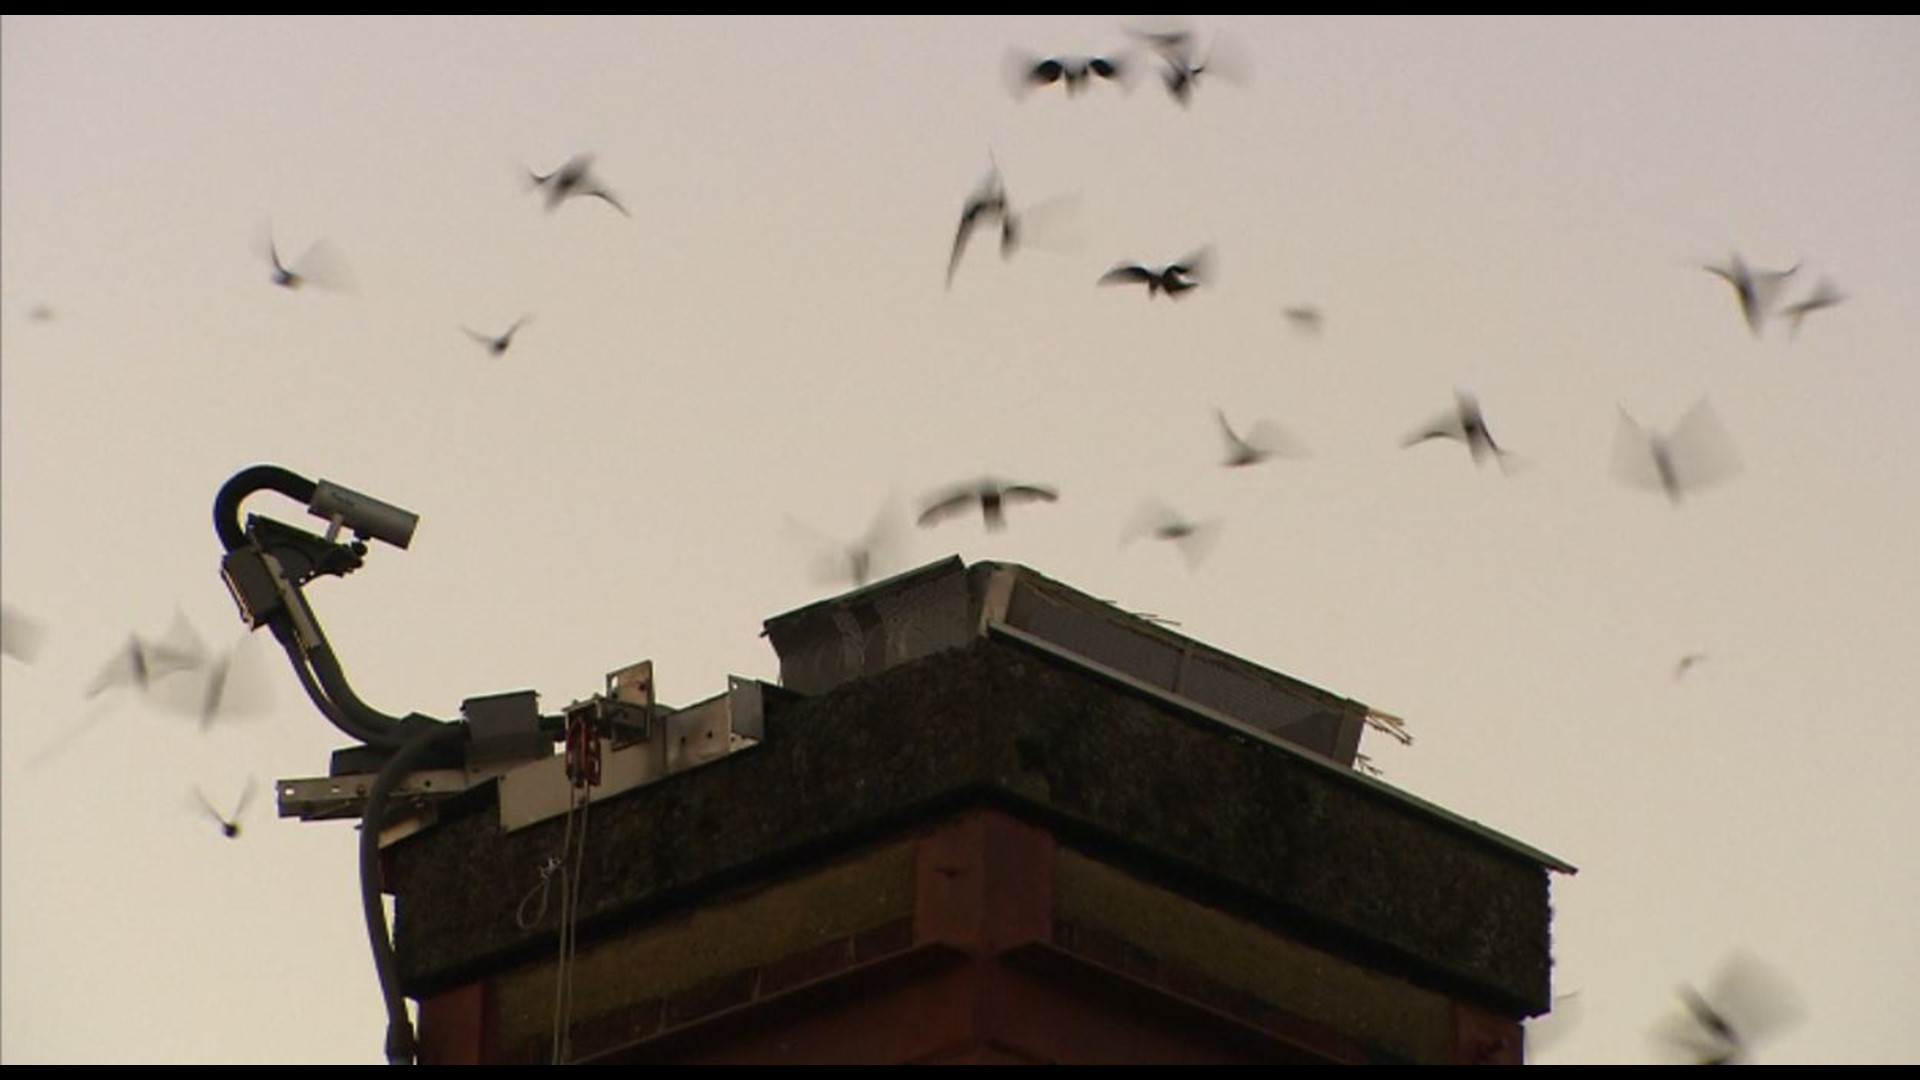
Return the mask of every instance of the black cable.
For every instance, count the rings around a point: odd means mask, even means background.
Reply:
[[[247,543],[244,527],[239,517],[239,505],[250,495],[260,490],[276,490],[305,504],[311,503],[317,487],[315,482],[280,466],[261,464],[243,469],[223,484],[214,501],[213,514],[215,528],[224,550],[231,552]]]
[[[404,742],[379,772],[367,796],[362,819],[359,852],[363,911],[380,986],[388,1015],[388,1032],[385,1049],[389,1064],[409,1064],[414,1061],[417,1046],[402,990],[382,899],[379,839],[390,793],[410,771],[413,763],[436,743],[463,733],[460,727],[425,720],[408,724]]]

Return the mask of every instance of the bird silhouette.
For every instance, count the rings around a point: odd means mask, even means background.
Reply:
[[[591,169],[593,159],[591,154],[577,154],[549,174],[529,173],[533,186],[544,191],[545,207],[548,212],[552,212],[568,199],[578,197],[600,198],[625,216],[631,216],[628,210],[612,192],[593,176]]]
[[[1684,1060],[1700,1065],[1727,1065],[1747,1062],[1755,1043],[1798,1020],[1800,1012],[1797,996],[1782,976],[1750,955],[1735,954],[1724,965],[1705,994],[1686,984],[1677,989],[1685,1010],[1680,1017],[1668,1020],[1662,1033],[1664,1042]]]
[[[1671,503],[1678,505],[1683,493],[1716,484],[1738,474],[1742,467],[1738,454],[1704,397],[1683,416],[1670,433],[1664,435],[1644,429],[1622,407],[1615,446],[1613,468],[1616,477],[1632,486],[1664,491]]]
[[[1141,505],[1121,535],[1121,546],[1126,546],[1139,539],[1148,538],[1169,542],[1178,550],[1190,571],[1194,569],[1208,556],[1218,540],[1221,530],[1219,520],[1195,521],[1182,515],[1164,503],[1151,500]]]
[[[1771,314],[1785,280],[1798,270],[1799,264],[1783,271],[1757,270],[1749,267],[1738,253],[1732,253],[1726,266],[1706,265],[1704,269],[1722,278],[1734,289],[1744,320],[1754,337],[1760,336],[1764,322]]]
[[[1324,315],[1318,307],[1311,305],[1296,305],[1283,308],[1282,313],[1296,332],[1308,336],[1318,336],[1322,333],[1324,325]]]
[[[1099,285],[1127,284],[1145,284],[1150,298],[1162,291],[1175,298],[1196,287],[1208,276],[1211,265],[1211,248],[1203,248],[1176,262],[1155,269],[1136,263],[1120,263],[1097,280]]]
[[[200,805],[211,818],[220,825],[223,835],[228,839],[239,839],[242,830],[241,819],[257,791],[257,780],[253,777],[249,777],[231,815],[223,815],[211,802],[200,788],[196,787],[194,793]]]
[[[490,354],[497,356],[504,354],[511,346],[515,335],[531,318],[523,317],[516,321],[503,333],[497,336],[485,334],[467,327],[462,327],[465,333],[479,343],[486,347]]]
[[[1683,655],[1676,663],[1673,672],[1675,682],[1685,678],[1692,668],[1708,659],[1710,654],[1703,652],[1694,652]]]
[[[1496,443],[1488,430],[1476,399],[1462,391],[1456,391],[1456,407],[1452,412],[1442,415],[1426,426],[1409,435],[1403,442],[1403,447],[1409,447],[1434,438],[1456,439],[1465,443],[1475,464],[1480,464],[1487,455],[1492,454],[1505,469],[1507,452]]]
[[[891,563],[899,543],[898,524],[900,517],[898,499],[890,495],[863,534],[851,541],[830,537],[789,517],[790,527],[801,535],[815,553],[810,560],[810,575],[814,581],[824,584],[850,584],[857,589],[878,577],[881,568]]]
[[[967,198],[953,243],[947,273],[947,284],[949,288],[971,234],[975,229],[997,220],[1001,228],[1001,252],[1003,257],[1010,256],[1019,243],[1019,225],[1009,206],[1005,189],[996,162],[987,175]]]
[[[1823,278],[1805,299],[1787,305],[1780,310],[1779,315],[1790,320],[1790,336],[1796,338],[1806,316],[1812,312],[1835,306],[1844,301],[1847,297],[1840,292],[1830,279]]]
[[[1194,89],[1201,75],[1210,72],[1232,81],[1239,82],[1245,73],[1236,50],[1224,47],[1220,37],[1213,38],[1205,52],[1198,49],[1196,36],[1187,30],[1148,31],[1128,30],[1150,45],[1163,64],[1162,79],[1171,97],[1183,107],[1188,106]]]
[[[1023,96],[1033,88],[1061,84],[1070,97],[1096,78],[1125,86],[1130,63],[1120,55],[1069,56],[1051,55],[1042,58],[1013,52],[1010,56],[1009,67],[1016,96]]]
[[[266,254],[271,265],[270,279],[275,285],[291,290],[296,290],[309,286],[321,289],[338,291],[346,289],[351,285],[351,275],[344,261],[332,245],[325,239],[318,240],[290,264],[282,259],[270,231],[265,240]]]
[[[178,672],[189,671],[201,666],[207,659],[203,643],[182,616],[177,615],[173,627],[163,640],[149,640],[136,633],[130,634],[125,645],[115,652],[90,685],[87,695],[91,699],[110,689],[126,686],[145,692],[158,679]]]
[[[953,485],[926,500],[916,523],[925,528],[977,504],[981,510],[986,528],[993,532],[1005,529],[1004,507],[1009,503],[1038,501],[1057,502],[1058,492],[1050,487],[1027,484],[1009,484],[988,476],[975,481],[968,481]]]
[[[1307,456],[1307,448],[1278,425],[1266,420],[1255,421],[1244,437],[1235,432],[1221,409],[1216,408],[1216,416],[1226,442],[1227,450],[1223,464],[1227,467],[1236,468],[1254,465],[1276,456],[1297,457]]]

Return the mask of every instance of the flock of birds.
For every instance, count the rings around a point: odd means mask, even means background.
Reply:
[[[163,636],[132,635],[109,658],[85,692],[89,699],[124,691],[151,696],[164,684],[177,688],[168,698],[207,730],[222,713],[236,650],[210,651],[182,618]],[[1677,506],[1685,495],[1727,480],[1742,469],[1732,440],[1704,398],[1667,431],[1650,430],[1621,409],[1612,468],[1620,482],[1662,493]],[[1683,1010],[1668,1042],[1702,1065],[1743,1060],[1754,1038],[1782,1026],[1793,1013],[1783,981],[1744,957],[1731,963],[1710,993],[1682,987]],[[1788,298],[1800,266],[1779,270],[1752,267],[1736,252],[1723,264],[1702,267],[1732,288],[1743,323],[1756,338],[1777,321],[1796,337],[1807,317],[1846,300],[1830,278],[1822,278],[1797,300]],[[989,173],[964,199],[946,263],[946,285],[951,289],[975,232],[996,230],[1002,259],[1014,257],[1036,221],[1059,204],[1015,208],[996,162],[989,157]],[[1238,81],[1246,70],[1232,48],[1216,40],[1203,49],[1192,30],[1171,27],[1127,29],[1145,49],[1171,99],[1187,108],[1203,75]],[[977,512],[988,531],[1004,530],[1010,508],[1058,503],[1057,487],[986,476],[950,484],[925,496],[912,520],[924,528]],[[1056,86],[1072,97],[1101,83],[1126,86],[1142,64],[1130,51],[1096,55],[1012,55],[1007,66],[1017,96]],[[1459,390],[1451,407],[1408,433],[1401,444],[1411,449],[1436,440],[1459,442],[1477,466],[1491,460],[1508,471],[1518,460],[1496,440],[1476,397]],[[1148,298],[1180,299],[1211,281],[1212,247],[1204,245],[1172,262],[1120,261],[1096,279],[1095,287],[1142,286]],[[821,543],[815,577],[863,586],[883,571],[900,515],[890,501],[867,531],[853,541]],[[1123,546],[1144,538],[1173,543],[1191,569],[1201,564],[1219,536],[1219,520],[1192,521],[1161,501],[1147,500],[1120,532]],[[1224,410],[1215,409],[1225,468],[1240,469],[1309,456],[1309,450],[1281,425],[1264,418],[1237,428]],[[545,173],[528,171],[526,182],[550,214],[577,200],[599,201],[623,216],[632,216],[614,191],[595,173],[593,156],[581,153]],[[263,244],[272,285],[289,290],[350,288],[347,265],[325,239],[288,261],[270,232]],[[0,650],[13,660],[32,663],[48,636],[41,621],[11,608],[0,609]],[[237,839],[258,785],[250,777],[230,812],[222,812],[199,787],[193,791],[196,807],[229,839]],[[506,355],[532,317],[522,315],[497,334],[462,326],[461,330],[493,358]],[[1280,309],[1296,333],[1322,333],[1324,313],[1309,303]],[[1676,679],[1708,657],[1696,651],[1681,658],[1673,672]],[[33,313],[38,322],[53,317],[43,306]]]

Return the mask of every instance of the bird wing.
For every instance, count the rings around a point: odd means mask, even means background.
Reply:
[[[601,199],[625,216],[631,218],[631,213],[615,195],[607,189],[596,186],[582,192],[583,195]]]
[[[979,501],[979,488],[975,483],[950,488],[944,493],[926,502],[917,518],[917,524],[923,527],[930,526],[949,516],[967,509]]]
[[[1024,98],[1033,88],[1058,82],[1064,76],[1064,67],[1057,58],[1036,56],[1011,49],[1007,54],[1003,67],[1006,83],[1015,98]]]
[[[1122,264],[1115,267],[1103,275],[1098,281],[1099,285],[1142,283],[1151,282],[1158,279],[1154,273],[1137,264]]]
[[[1631,486],[1648,490],[1662,490],[1664,485],[1655,456],[1652,437],[1621,407],[1619,415],[1612,460],[1612,472],[1616,479]]]
[[[321,289],[339,292],[349,291],[353,284],[352,273],[345,260],[328,240],[320,239],[309,247],[291,266],[290,270],[305,282]]]
[[[208,816],[224,825],[227,823],[227,819],[213,805],[197,785],[193,792],[199,806],[204,809]]]
[[[256,794],[258,786],[256,777],[249,776],[245,786],[235,807],[231,820],[237,822],[250,804]]]
[[[1190,571],[1206,560],[1216,545],[1222,533],[1222,523],[1217,519],[1210,519],[1191,524],[1185,535],[1175,538],[1173,542],[1187,564]]]
[[[1743,465],[1731,439],[1721,425],[1707,400],[1703,397],[1678,422],[1666,442],[1668,458],[1677,483],[1684,488],[1700,488],[1724,481],[1741,472]]]
[[[28,664],[33,663],[41,650],[45,637],[45,627],[41,621],[12,608],[0,607],[0,654],[12,656]]]
[[[1216,417],[1228,446],[1229,464],[1246,457],[1252,456],[1257,449],[1233,430],[1222,409],[1216,408]]]
[[[91,683],[86,696],[92,699],[109,689],[139,681],[139,652],[141,644],[136,636],[129,639],[128,643],[117,650]]]
[[[1140,505],[1129,519],[1121,534],[1120,545],[1124,547],[1142,538],[1153,536],[1166,526],[1179,520],[1179,516],[1171,507],[1157,500],[1147,500]]]
[[[1259,420],[1252,425],[1245,440],[1250,446],[1264,454],[1287,457],[1307,457],[1312,456],[1305,444],[1279,425],[1269,420]]]
[[[1033,501],[1056,502],[1059,496],[1056,489],[1040,485],[1009,485],[1002,489],[1002,501]]]
[[[1191,253],[1177,262],[1168,265],[1165,272],[1196,282],[1210,278],[1213,268],[1213,253],[1210,245]]]
[[[972,231],[978,222],[983,209],[979,203],[970,203],[963,212],[952,246],[947,274],[947,285],[950,286]]]
[[[1465,425],[1457,410],[1442,415],[1424,427],[1416,430],[1403,440],[1403,447],[1410,447],[1430,439],[1439,438],[1462,440],[1467,438]]]

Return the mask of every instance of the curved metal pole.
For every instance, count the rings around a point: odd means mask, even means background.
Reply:
[[[261,490],[276,490],[305,504],[312,501],[317,483],[280,466],[261,464],[242,469],[224,484],[216,496],[213,509],[214,526],[225,550],[230,552],[248,543],[244,527],[239,517],[239,505],[250,495]]]

